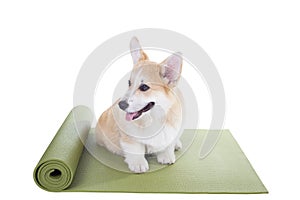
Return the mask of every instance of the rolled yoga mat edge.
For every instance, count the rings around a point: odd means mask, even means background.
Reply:
[[[34,180],[39,187],[45,190],[52,191],[61,191],[69,187],[71,184],[75,175],[76,171],[82,152],[84,148],[84,144],[89,132],[91,126],[92,116],[90,109],[84,106],[78,106],[73,108],[59,129],[44,153],[34,170],[33,175]]]

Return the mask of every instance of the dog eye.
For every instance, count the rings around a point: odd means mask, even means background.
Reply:
[[[128,82],[129,88],[131,85],[131,81],[129,79]]]
[[[141,84],[139,88],[141,91],[146,91],[151,88],[149,86],[145,84]]]

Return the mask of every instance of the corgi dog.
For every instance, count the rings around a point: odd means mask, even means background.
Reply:
[[[182,57],[180,53],[174,53],[160,63],[149,61],[148,57],[142,49],[137,37],[133,37],[130,42],[130,50],[133,62],[133,67],[128,84],[128,89],[123,97],[117,100],[112,106],[102,113],[95,128],[95,135],[97,144],[116,154],[123,156],[130,170],[135,173],[143,173],[149,170],[149,166],[144,154],[155,154],[158,162],[166,165],[175,163],[175,150],[179,150],[182,146],[180,139],[182,133],[181,129],[182,117],[182,97],[177,85],[181,75],[182,67]]]

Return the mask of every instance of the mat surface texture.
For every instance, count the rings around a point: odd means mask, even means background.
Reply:
[[[112,154],[102,147],[97,146],[94,141],[93,131],[89,129],[90,125],[91,113],[86,107],[78,106],[72,110],[50,144],[34,170],[34,179],[37,185],[42,188],[49,191],[88,192],[133,192],[166,193],[236,193],[255,194],[268,192],[230,132],[229,130],[221,130],[220,138],[211,153],[203,159],[199,159],[200,148],[208,130],[185,130],[182,137],[183,148],[176,153],[177,160],[174,165],[164,166],[157,163],[155,157],[148,157],[150,172],[142,174],[134,174],[129,172],[123,158]],[[73,115],[80,116],[75,120]],[[105,162],[99,162],[98,158]]]

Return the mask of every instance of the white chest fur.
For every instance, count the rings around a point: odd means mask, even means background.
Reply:
[[[146,153],[155,153],[160,152],[164,150],[171,145],[175,145],[175,144],[177,140],[180,136],[181,135],[180,130],[177,129],[168,125],[165,125],[163,129],[155,135],[154,135],[151,137],[143,139],[138,139],[138,141],[146,146]]]

